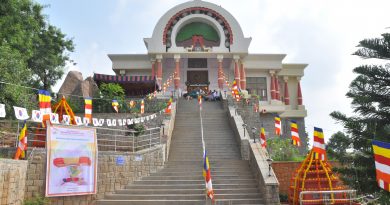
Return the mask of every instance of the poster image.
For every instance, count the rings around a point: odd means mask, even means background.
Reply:
[[[79,195],[94,194],[96,193],[97,172],[97,146],[96,131],[94,128],[74,127],[54,125],[47,128],[47,154],[46,189],[46,197]]]

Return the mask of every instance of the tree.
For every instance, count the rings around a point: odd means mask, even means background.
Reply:
[[[126,110],[125,101],[125,94],[124,90],[119,84],[111,83],[102,83],[99,88],[100,90],[100,99],[98,99],[94,100],[94,105],[98,111],[99,112],[109,112],[113,110],[112,106],[111,105],[113,99],[117,100],[119,104],[119,109],[123,111],[124,110]]]
[[[72,52],[74,48],[72,40],[66,39],[64,34],[57,28],[51,25],[48,25],[45,23],[36,37],[33,41],[33,56],[28,59],[28,67],[32,70],[34,82],[32,83],[37,87],[42,88],[46,90],[50,90],[52,85],[54,85],[60,79],[61,79],[64,73],[64,67],[69,58],[68,52]]]
[[[351,139],[346,135],[342,132],[338,132],[334,134],[333,134],[329,140],[326,146],[326,154],[327,152],[329,158],[333,159],[337,159],[340,161],[344,161],[345,157],[347,157],[347,150],[351,148]]]
[[[339,159],[345,166],[337,170],[343,175],[344,181],[351,187],[356,189],[362,194],[372,193],[380,197],[383,202],[390,202],[390,193],[384,191],[379,188],[376,181],[375,164],[372,147],[372,140],[375,139],[390,142],[390,63],[382,65],[364,65],[357,67],[353,70],[358,76],[350,83],[350,89],[345,96],[352,99],[352,105],[355,115],[349,116],[337,111],[332,112],[331,115],[334,119],[342,124],[350,137],[351,143],[352,153],[344,158]],[[353,54],[365,59],[379,59],[386,60],[390,59],[390,33],[384,33],[381,38],[366,39],[361,41],[358,46],[360,48]]]
[[[69,60],[68,53],[73,50],[73,41],[66,39],[64,34],[57,28],[49,24],[45,16],[42,12],[44,7],[30,0],[3,0],[0,5],[0,91],[0,103],[6,103],[8,110],[13,105],[25,107],[30,109],[34,104],[37,95],[36,91],[25,87],[43,88],[49,90],[64,73],[64,66],[67,60]]]

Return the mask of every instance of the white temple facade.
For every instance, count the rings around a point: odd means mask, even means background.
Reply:
[[[260,97],[259,107],[271,113],[276,113],[285,118],[305,118],[307,113],[303,103],[300,82],[307,64],[298,64],[282,63],[287,54],[252,54],[247,52],[251,42],[251,37],[245,37],[239,24],[232,14],[220,6],[202,0],[192,0],[178,5],[169,10],[160,18],[155,27],[151,37],[143,39],[148,52],[144,54],[108,54],[112,62],[112,68],[117,76],[151,76],[156,79],[160,86],[166,86],[164,83],[172,74],[175,82],[168,86],[167,91],[190,92],[195,89],[214,90],[230,93],[227,84],[235,80],[242,91],[246,90],[249,95],[255,95]]]

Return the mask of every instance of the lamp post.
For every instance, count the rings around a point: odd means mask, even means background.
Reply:
[[[161,126],[163,130],[162,136],[163,135],[164,137],[165,133],[165,125],[162,121]]]
[[[252,127],[252,131],[253,135],[254,143],[256,143],[256,132],[257,128],[256,127]]]
[[[270,158],[269,158],[266,160],[269,166],[269,175],[268,175],[270,178],[271,174],[271,167],[273,160]]]
[[[245,124],[242,124],[244,131],[244,138],[246,134],[245,135],[245,130],[247,126],[247,124],[243,123]]]

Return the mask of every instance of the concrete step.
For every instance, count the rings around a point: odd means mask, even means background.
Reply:
[[[177,184],[173,186],[174,185],[162,184],[130,184],[125,186],[125,189],[205,189],[205,185],[203,180],[203,183],[191,184]],[[253,183],[243,184],[245,183],[239,184],[214,184],[213,182],[213,188],[216,189],[240,189],[253,188],[257,188],[257,183]]]
[[[162,180],[154,179],[156,180],[150,179],[143,179],[141,180],[132,182],[135,184],[154,184],[158,185],[165,184],[169,185],[184,184],[200,184],[204,183],[204,179],[195,179],[191,180],[185,179],[179,180],[181,179],[166,180]],[[220,179],[212,179],[213,184],[246,184],[257,183],[252,179],[222,179],[218,178]]]
[[[201,172],[199,172],[198,175],[188,176],[151,176],[143,177],[142,180],[204,180],[204,177],[203,177]],[[212,174],[212,178],[213,180],[226,179],[253,179],[253,176],[251,175],[215,175],[213,172]]]
[[[117,190],[116,193],[119,194],[173,194],[171,193],[182,194],[191,193],[204,194],[205,189],[155,189],[152,188],[148,189],[125,189]],[[214,189],[215,194],[232,194],[251,193],[258,193],[258,189],[254,188],[239,188],[235,189]]]
[[[97,205],[203,205],[205,204],[205,200],[204,199],[202,200],[171,200],[108,200],[104,199],[106,200],[101,200],[97,201]]]

